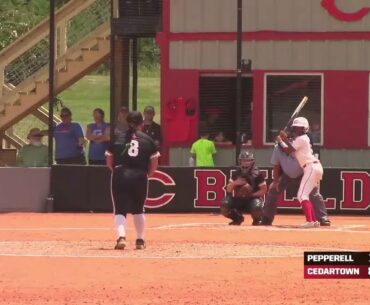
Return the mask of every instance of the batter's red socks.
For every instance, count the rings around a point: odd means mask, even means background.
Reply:
[[[312,203],[308,200],[305,200],[301,202],[302,209],[306,218],[307,223],[308,222],[312,222],[316,220],[316,219]]]

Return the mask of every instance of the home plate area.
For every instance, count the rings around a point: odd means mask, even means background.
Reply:
[[[357,225],[332,225],[328,227],[323,226],[315,228],[301,228],[299,224],[287,225],[256,226],[252,226],[247,224],[244,224],[240,226],[227,226],[227,223],[183,223],[181,224],[173,224],[165,225],[153,228],[152,230],[182,229],[194,229],[199,228],[204,229],[219,230],[223,231],[228,230],[244,230],[251,231],[255,230],[262,231],[300,231],[329,232],[357,232],[370,233],[370,226],[365,225],[361,224]]]

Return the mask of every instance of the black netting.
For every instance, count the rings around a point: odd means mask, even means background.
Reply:
[[[305,116],[309,121],[314,135],[314,139],[316,143],[320,142],[321,134],[321,128],[320,124],[321,120],[321,92],[322,80],[320,75],[267,75],[266,80],[266,142],[273,142],[280,129],[284,128],[293,112],[304,96],[308,96],[309,100],[299,116]]]
[[[120,17],[127,16],[156,16],[161,15],[162,9],[162,0],[120,0],[119,3],[119,9]]]
[[[209,133],[212,140],[221,132],[224,134],[226,140],[231,141],[235,144],[236,138],[236,77],[203,76],[200,80],[200,117],[199,132],[205,131]],[[246,142],[251,139],[252,134],[251,129],[251,112],[252,90],[252,78],[247,77],[243,77],[242,82],[242,110],[240,114],[241,118],[241,130],[243,134],[243,141]]]

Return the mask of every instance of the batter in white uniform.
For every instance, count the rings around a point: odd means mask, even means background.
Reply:
[[[289,141],[287,135],[284,131],[281,131],[279,136],[276,139],[277,143],[281,146],[282,150],[288,154],[292,154],[298,161],[304,172],[297,195],[297,197],[301,205],[306,218],[306,222],[301,227],[312,227],[319,226],[319,223],[317,222],[312,203],[309,199],[309,195],[314,188],[318,185],[323,175],[323,169],[319,160],[313,155],[312,146],[309,138],[307,135],[309,128],[309,124],[306,118],[302,117],[297,117],[293,122],[291,127],[295,136],[292,141]]]

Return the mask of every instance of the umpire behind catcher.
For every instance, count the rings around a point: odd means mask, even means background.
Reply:
[[[243,212],[250,212],[253,220],[252,225],[258,225],[262,219],[263,211],[263,203],[262,199],[267,191],[267,185],[264,176],[259,171],[255,164],[255,160],[252,153],[243,150],[239,155],[238,159],[239,163],[239,167],[234,171],[232,172],[230,180],[226,187],[227,195],[223,200],[221,206],[221,214],[226,217],[232,220],[228,225],[240,225],[244,221]]]
[[[155,171],[158,165],[158,159],[160,155],[153,139],[141,131],[143,126],[143,118],[141,113],[133,111],[127,115],[128,128],[125,138],[125,143],[121,152],[111,150],[106,151],[107,165],[112,170],[111,188],[115,225],[118,237],[115,249],[122,250],[126,247],[126,235],[127,213],[133,214],[134,224],[137,236],[136,243],[136,249],[144,249],[146,245],[144,239],[145,219],[144,210],[144,206],[147,195],[148,179]],[[120,153],[120,164],[114,167],[114,154]]]
[[[302,179],[303,172],[296,158],[283,152],[277,143],[276,143],[271,158],[271,163],[273,166],[273,181],[270,186],[264,202],[263,213],[263,217],[261,225],[271,225],[277,212],[277,202],[280,194],[284,192],[288,185],[294,185],[297,189]],[[319,189],[316,185],[309,196],[310,201],[312,202],[315,214],[321,226],[330,226],[331,222],[328,217],[327,210],[322,196],[319,191]]]

